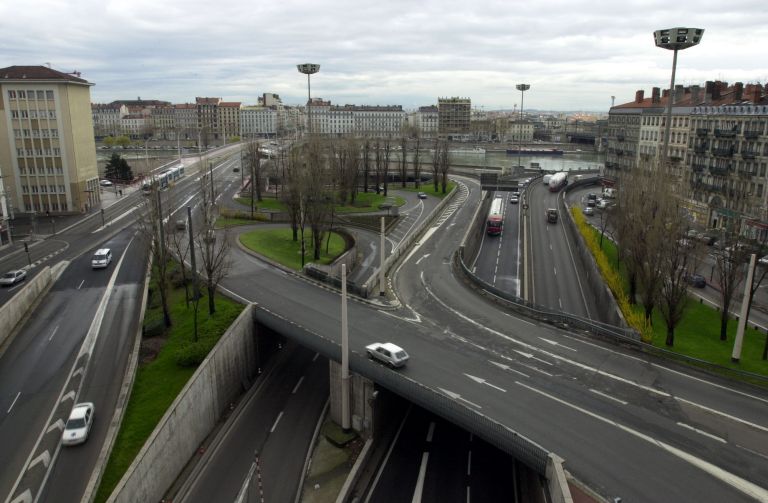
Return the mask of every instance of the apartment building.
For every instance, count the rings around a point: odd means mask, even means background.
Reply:
[[[100,200],[90,90],[91,83],[81,78],[78,73],[68,74],[43,66],[11,66],[0,70],[0,168],[9,212],[52,213],[72,213],[86,210]]]
[[[175,126],[178,132],[180,139],[196,139],[197,137],[198,127],[197,104],[185,103],[183,104],[177,104],[173,105],[174,110]]]
[[[440,137],[450,140],[459,141],[465,141],[469,139],[470,135],[471,102],[470,98],[451,97],[451,98],[438,98],[438,132]]]
[[[224,101],[218,103],[218,122],[221,134],[224,139],[227,139],[241,134],[241,127],[240,123],[241,119],[240,114],[241,102],[222,102]]]
[[[438,107],[433,105],[428,106],[420,106],[414,116],[414,126],[419,130],[422,137],[425,138],[434,138],[438,135],[439,129],[439,116]]]
[[[273,137],[277,134],[278,126],[278,112],[276,107],[272,106],[243,106],[240,111],[240,120],[241,136],[244,138],[256,138]]]
[[[115,102],[107,104],[92,104],[91,106],[93,125],[94,123],[94,133],[97,138],[108,136],[115,136],[123,134],[121,127],[121,119],[128,114],[128,109],[125,105]]]
[[[205,138],[203,138],[203,143],[207,145],[211,139],[218,139],[220,134],[219,125],[219,115],[218,108],[221,98],[201,97],[196,97],[195,102],[197,109],[197,127]]]
[[[672,93],[654,88],[650,98],[645,98],[643,90],[637,91],[635,101],[612,107],[609,116],[606,174],[618,179],[628,169],[653,165],[662,161],[668,99],[673,101],[669,146],[669,163],[666,169],[667,182],[671,184],[695,225],[710,228],[737,228],[742,235],[763,240],[768,233],[768,107],[767,88],[758,84],[743,84],[738,82],[731,86],[724,82],[710,81],[703,86],[677,86]]]

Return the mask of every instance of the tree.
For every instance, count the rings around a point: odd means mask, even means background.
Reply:
[[[263,176],[261,158],[259,153],[260,145],[258,141],[254,140],[251,140],[246,143],[245,152],[245,161],[250,173],[252,177],[251,180],[252,192],[254,195],[256,201],[261,202],[263,199],[261,181]]]
[[[434,191],[437,192],[438,190],[438,185],[439,181],[438,176],[440,167],[442,152],[443,152],[441,143],[443,143],[437,138],[434,143],[434,149],[432,161],[432,175],[433,179]]]
[[[164,325],[169,328],[172,323],[168,302],[168,291],[170,284],[170,276],[167,234],[162,222],[171,215],[164,213],[159,190],[154,184],[152,190],[147,200],[147,211],[142,214],[137,221],[138,232],[149,251],[152,258],[152,267],[156,284],[156,291],[160,296]]]
[[[748,256],[748,251],[735,229],[729,227],[725,232],[720,247],[714,251],[715,263],[715,275],[720,286],[721,310],[720,340],[727,341],[727,328],[730,315],[730,308],[735,296],[737,287],[744,279],[746,269],[744,265]]]
[[[383,144],[384,149],[383,160],[383,182],[384,196],[386,197],[388,193],[388,184],[390,161],[391,151],[392,149],[391,140],[388,136],[385,140]]]
[[[405,133],[400,139],[400,156],[399,173],[401,180],[401,184],[402,188],[405,188],[407,184],[407,139]]]
[[[659,296],[659,310],[665,322],[667,331],[666,340],[666,346],[674,346],[674,330],[682,319],[689,298],[687,276],[694,273],[697,268],[697,249],[695,244],[680,231],[685,228],[682,220],[677,220],[674,227],[668,235],[672,239],[668,239],[662,243],[661,260],[659,267],[662,272],[662,281]]]
[[[105,167],[105,178],[114,180],[118,180],[128,182],[133,180],[133,174],[130,166],[126,160],[117,153],[112,153],[110,158]]]
[[[124,149],[124,148],[128,147],[131,143],[131,139],[127,136],[126,135],[122,135],[117,137],[114,139],[114,145],[118,146]]]
[[[202,217],[202,222],[200,226],[200,230],[196,233],[195,242],[200,251],[201,264],[204,272],[204,280],[208,296],[208,304],[209,316],[216,313],[215,299],[216,289],[221,280],[226,277],[232,264],[229,258],[230,243],[227,228],[217,237],[215,230],[215,223],[217,215],[217,210],[211,189],[213,182],[212,177],[203,175],[200,179],[200,210]]]
[[[442,154],[441,154],[439,167],[441,178],[441,185],[442,193],[445,194],[447,193],[448,176],[450,167],[450,154],[448,148],[448,144],[446,141],[443,145]]]
[[[418,189],[421,184],[421,175],[420,152],[420,143],[421,139],[418,133],[415,138],[414,152],[413,165],[413,174],[415,187]]]
[[[370,139],[366,137],[363,145],[362,160],[363,168],[364,188],[364,192],[367,193],[368,191],[370,172]]]

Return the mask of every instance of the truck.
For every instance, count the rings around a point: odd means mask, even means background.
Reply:
[[[547,174],[543,176],[543,184],[545,185],[549,185],[550,179],[551,181],[552,176],[551,174]]]
[[[557,209],[553,208],[550,208],[546,210],[546,218],[548,223],[557,223],[558,217],[558,213]]]
[[[549,190],[552,192],[556,192],[563,188],[563,187],[567,185],[567,172],[559,172],[551,176],[549,183]]]

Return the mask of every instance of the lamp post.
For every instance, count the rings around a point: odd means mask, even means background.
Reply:
[[[306,63],[297,65],[297,68],[300,73],[307,75],[308,91],[308,133],[311,137],[311,130],[312,126],[311,119],[311,96],[310,75],[319,72],[320,66],[319,64],[314,64]]]
[[[677,57],[678,50],[682,50],[699,44],[705,29],[676,27],[676,28],[658,30],[654,32],[655,46],[674,51],[670,88],[669,88],[662,154],[665,167],[668,166],[668,151],[671,128],[671,120],[675,77]]]
[[[524,92],[530,89],[530,84],[517,84],[515,88],[521,92],[520,120],[519,127],[519,133],[520,135],[519,140],[519,144],[518,157],[522,156],[522,140],[523,132],[522,134],[523,122],[523,106]]]

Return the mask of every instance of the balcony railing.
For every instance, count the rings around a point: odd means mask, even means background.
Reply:
[[[737,171],[739,175],[744,178],[749,178],[756,175],[757,171],[754,169],[741,169]]]
[[[622,156],[624,155],[624,151],[623,150],[619,150],[617,149],[615,153],[618,156]]]
[[[734,153],[734,151],[733,147],[721,147],[719,148],[715,148],[711,151],[715,156],[722,157],[732,157]]]
[[[707,128],[697,128],[696,131],[696,135],[699,136],[707,136],[709,133],[709,129]]]
[[[735,129],[716,129],[715,128],[714,133],[716,137],[727,138],[731,138],[736,136],[739,130]]]
[[[726,167],[715,167],[711,166],[710,165],[709,170],[712,175],[719,176],[726,176],[730,173],[730,169]]]
[[[693,172],[703,172],[705,169],[705,165],[703,164],[692,164],[691,168]]]
[[[749,139],[756,139],[760,137],[761,131],[757,130],[744,130],[743,133],[744,138]]]
[[[704,145],[695,145],[693,148],[694,152],[699,154],[703,154],[707,152],[708,148],[708,146]]]
[[[617,134],[616,136],[616,140],[621,142],[625,140],[625,135],[623,134]]]
[[[745,159],[755,159],[757,153],[753,151],[742,151],[741,154],[742,158]]]

